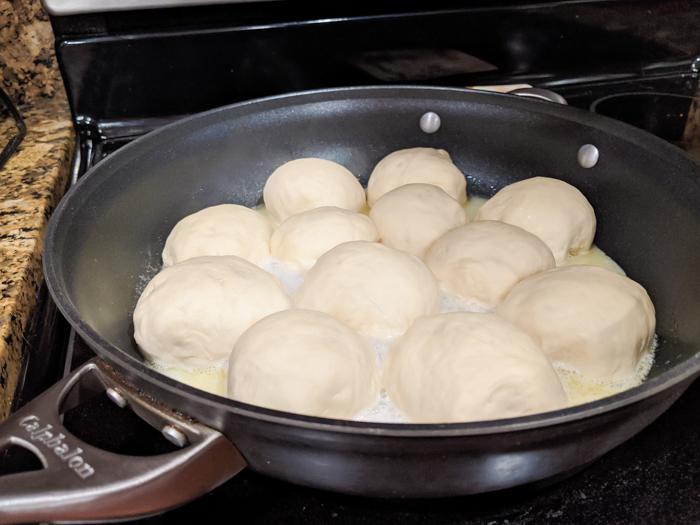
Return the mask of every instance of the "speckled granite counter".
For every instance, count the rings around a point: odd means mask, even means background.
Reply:
[[[69,107],[63,91],[51,99],[38,99],[19,108],[28,129],[27,135],[17,151],[0,172],[0,290],[3,294],[0,298],[0,420],[4,420],[8,415],[21,367],[23,335],[39,289],[43,281],[41,255],[44,237],[49,217],[66,188],[74,146],[74,136]],[[2,148],[16,132],[13,119],[7,117],[0,125],[0,143]]]

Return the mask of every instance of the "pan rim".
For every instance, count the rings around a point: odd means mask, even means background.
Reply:
[[[364,435],[418,437],[422,436],[441,437],[496,434],[528,430],[569,423],[617,410],[656,395],[700,373],[700,352],[656,377],[624,392],[589,403],[550,412],[515,418],[479,422],[432,424],[410,423],[384,423],[349,421],[300,415],[258,407],[204,392],[156,372],[99,336],[81,317],[59,285],[60,280],[54,260],[54,242],[60,218],[78,188],[84,186],[85,176],[69,190],[55,209],[47,229],[44,247],[44,274],[48,288],[61,313],[99,356],[126,373],[129,379],[137,378],[137,387],[150,394],[149,390],[164,390],[200,403],[246,417],[309,429]],[[128,144],[115,153],[96,164],[90,172],[117,160],[144,142],[181,126],[183,122],[210,117],[223,112],[268,104],[274,106],[292,100],[298,100],[302,103],[319,102],[314,97],[336,97],[322,100],[337,100],[351,94],[358,98],[368,98],[378,93],[397,98],[397,93],[416,96],[422,93],[459,95],[467,100],[476,96],[478,102],[528,109],[588,125],[629,142],[631,133],[637,145],[648,144],[664,151],[664,157],[687,167],[684,173],[695,172],[696,178],[687,177],[695,186],[700,179],[700,166],[681,150],[654,136],[619,121],[583,110],[542,101],[522,98],[512,95],[455,88],[416,86],[367,86],[306,91],[256,99],[225,106],[187,117],[158,129]]]

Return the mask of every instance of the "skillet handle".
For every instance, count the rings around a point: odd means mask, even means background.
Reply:
[[[568,103],[564,97],[557,93],[552,91],[540,88],[521,88],[506,92],[509,94],[526,97],[536,98],[545,100],[563,105],[568,105]]]
[[[11,416],[0,428],[0,450],[10,445],[18,445],[28,449],[38,457],[44,466],[42,470],[0,476],[0,524],[52,521],[93,522],[130,519],[149,516],[180,505],[201,496],[232,477],[245,467],[246,463],[232,444],[220,433],[159,404],[128,384],[105,363],[95,357]],[[138,457],[115,454],[86,444],[74,436],[63,426],[61,414],[85,400],[106,390],[120,406],[128,404],[141,417],[153,426],[169,431],[171,440],[191,443],[176,452],[150,457]]]

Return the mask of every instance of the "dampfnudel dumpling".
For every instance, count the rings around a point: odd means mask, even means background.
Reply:
[[[388,395],[413,423],[443,423],[491,420],[521,416],[565,408],[568,401],[560,381],[552,365],[530,336],[495,314],[466,312],[456,312],[421,318],[400,338],[390,346],[384,367],[383,378]]]
[[[376,401],[380,388],[380,380],[376,358],[367,341],[348,325],[333,316],[318,311],[295,309],[273,314],[254,324],[239,338],[229,359],[228,396],[236,400],[273,409],[320,417],[351,419]]]
[[[553,252],[557,265],[563,264],[567,257],[579,255],[589,251],[595,235],[596,221],[594,210],[583,194],[575,187],[561,180],[544,177],[535,177],[514,183],[501,189],[478,210],[476,221],[486,220],[501,221],[520,227],[541,238]]]
[[[366,204],[365,192],[357,178],[346,168],[332,161],[316,158],[303,158],[290,161],[277,168],[267,180],[263,192],[264,202],[271,217],[279,224],[292,215],[325,206],[333,206],[356,212],[362,211]]]
[[[133,315],[136,343],[148,359],[165,366],[181,366],[185,368],[205,368],[221,364],[229,355],[239,336],[254,323],[270,314],[290,308],[290,301],[279,279],[244,259],[234,256],[194,257],[163,270],[152,279],[140,296]]]
[[[496,309],[496,313],[531,335],[550,359],[575,369],[584,375],[596,379],[624,379],[633,376],[642,356],[649,351],[653,342],[655,326],[655,309],[646,291],[641,285],[628,278],[599,267],[582,265],[556,268],[528,278],[519,283]]]
[[[304,282],[292,298],[295,308],[319,310],[336,316],[367,337],[381,339],[402,334],[420,317],[440,312],[440,295],[438,283],[429,268],[415,256],[380,244],[364,241],[342,243],[320,257],[315,265],[309,271]]]
[[[450,156],[445,150],[430,148],[411,148],[393,152],[382,159],[375,167],[369,179],[367,187],[367,202],[372,207],[376,201],[389,191],[404,185],[412,183],[424,183],[438,186],[462,205],[467,202],[466,185],[466,179],[459,169],[454,165]]]

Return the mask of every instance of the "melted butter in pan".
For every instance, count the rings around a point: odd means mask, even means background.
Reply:
[[[226,375],[227,363],[215,367],[211,367],[204,369],[196,369],[192,370],[179,367],[164,366],[158,363],[150,362],[145,362],[149,367],[162,374],[193,387],[207,392],[225,397],[227,392]]]
[[[569,400],[569,406],[575,406],[623,392],[641,384],[649,373],[654,361],[654,355],[657,344],[655,339],[653,345],[641,358],[634,376],[621,380],[597,380],[584,376],[577,371],[566,367],[560,363],[553,363],[558,374]]]

